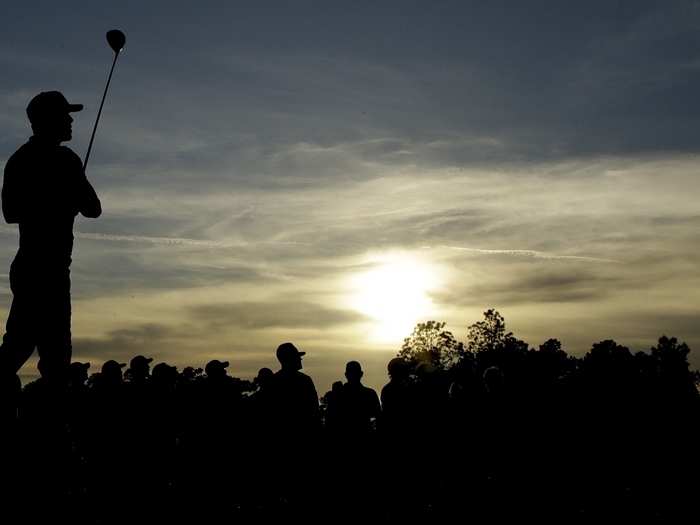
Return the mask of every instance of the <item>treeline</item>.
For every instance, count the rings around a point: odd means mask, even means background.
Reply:
[[[601,388],[654,390],[659,394],[668,395],[693,396],[700,385],[700,371],[691,369],[688,360],[690,348],[673,337],[662,336],[647,352],[640,351],[634,352],[612,340],[605,340],[593,344],[591,349],[581,358],[567,354],[559,340],[549,339],[535,349],[506,330],[505,319],[495,309],[484,311],[484,319],[469,326],[465,343],[457,340],[452,332],[445,330],[446,323],[433,321],[418,324],[411,335],[405,339],[397,356],[413,370],[423,369],[444,376],[445,380],[459,384],[494,367],[506,378],[508,387],[522,392],[544,389],[557,385],[587,382]]]

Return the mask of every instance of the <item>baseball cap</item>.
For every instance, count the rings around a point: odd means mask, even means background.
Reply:
[[[170,365],[166,363],[159,363],[154,366],[152,373],[153,377],[164,377],[168,375],[168,374],[175,375],[177,374],[177,367]]]
[[[116,370],[120,370],[126,366],[126,363],[118,363],[117,361],[113,360],[108,360],[103,364],[101,369],[102,373],[108,372]]]
[[[152,362],[154,358],[146,358],[146,357],[142,355],[138,355],[131,359],[130,364],[130,368],[137,368],[140,366],[146,366]]]
[[[26,109],[28,119],[32,122],[45,116],[49,116],[66,113],[81,111],[83,108],[83,104],[70,104],[62,93],[58,91],[42,92],[32,98]]]
[[[302,356],[306,354],[306,352],[302,352],[297,349],[291,342],[286,342],[278,346],[276,351],[276,355],[279,360],[283,360],[290,357],[295,356]]]
[[[220,361],[215,359],[208,362],[205,367],[205,371],[209,376],[211,372],[218,370],[223,370],[229,366],[229,361]]]

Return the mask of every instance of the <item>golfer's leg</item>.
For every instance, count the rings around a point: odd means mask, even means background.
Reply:
[[[42,323],[43,327],[37,343],[37,347],[39,355],[39,370],[43,378],[50,382],[61,383],[66,383],[72,354],[71,327],[70,283],[67,279],[51,286],[44,298],[44,306],[42,314]]]
[[[6,382],[9,377],[13,380],[19,370],[30,357],[36,344],[36,336],[35,313],[32,308],[32,299],[23,294],[16,294],[12,303],[6,326],[6,330],[0,350],[0,382]]]

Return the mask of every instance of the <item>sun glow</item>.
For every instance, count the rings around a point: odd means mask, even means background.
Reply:
[[[416,257],[398,254],[379,258],[372,261],[376,266],[369,270],[353,277],[351,281],[352,293],[351,306],[375,321],[367,336],[371,339],[380,342],[397,342],[408,336],[416,323],[431,315],[434,307],[428,293],[437,287],[438,272],[436,268]]]

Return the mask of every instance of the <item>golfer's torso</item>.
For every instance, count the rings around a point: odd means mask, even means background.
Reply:
[[[7,192],[3,191],[3,199],[11,199],[20,216],[19,224],[20,240],[16,263],[28,267],[42,268],[47,271],[67,269],[70,265],[73,245],[73,228],[75,217],[78,212],[78,183],[80,176],[80,160],[69,148],[58,146],[51,147],[36,144],[31,141],[21,147],[14,156],[11,173],[5,173],[5,186],[9,186]]]

